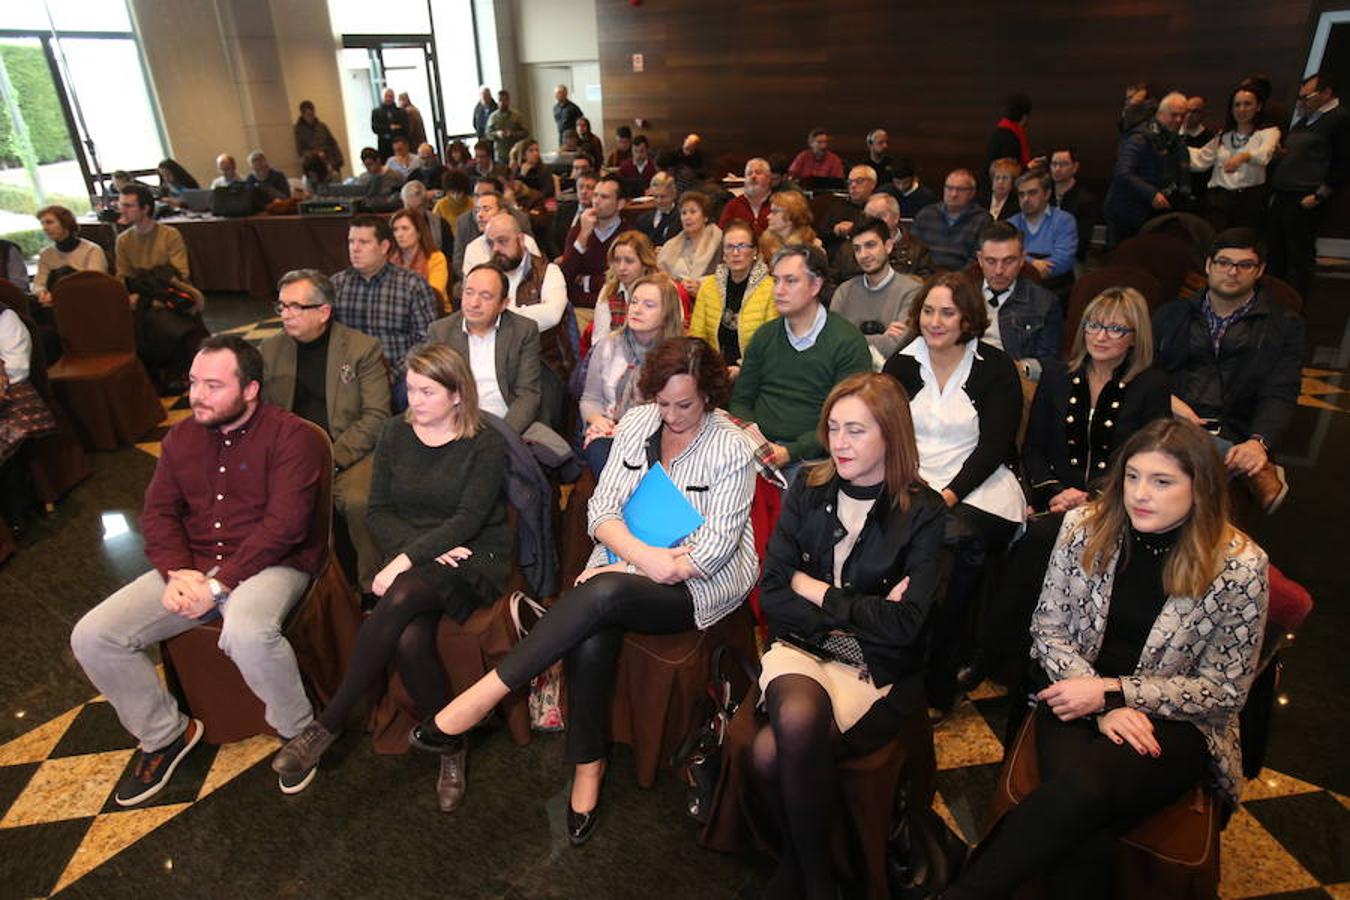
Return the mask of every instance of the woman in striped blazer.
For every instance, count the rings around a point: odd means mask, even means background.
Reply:
[[[749,519],[755,476],[752,447],[742,432],[718,407],[726,401],[730,384],[722,356],[700,339],[675,336],[648,352],[640,374],[639,391],[650,401],[631,408],[618,423],[609,462],[603,470],[589,506],[589,532],[597,541],[585,572],[501,663],[437,714],[414,728],[409,740],[420,749],[459,756],[461,797],[465,734],[510,692],[522,688],[561,657],[564,661],[568,687],[566,759],[576,766],[569,805],[568,830],[572,844],[584,843],[594,831],[607,747],[607,701],[624,632],[663,634],[708,628],[739,606],[755,582],[758,566]],[[702,523],[675,548],[650,546],[635,536],[624,522],[624,507],[644,478],[658,463],[702,518]]]

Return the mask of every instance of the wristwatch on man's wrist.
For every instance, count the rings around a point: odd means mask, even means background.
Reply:
[[[215,578],[210,578],[207,581],[209,591],[214,602],[218,606],[224,603],[228,598],[230,591]]]

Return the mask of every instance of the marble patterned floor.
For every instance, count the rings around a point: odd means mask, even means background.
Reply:
[[[66,641],[79,615],[146,567],[134,521],[162,432],[137,447],[93,456],[94,475],[22,536],[20,552],[0,570],[0,771],[0,899],[197,897],[744,898],[760,896],[770,867],[766,860],[705,852],[696,846],[697,827],[682,815],[682,786],[664,773],[650,791],[637,788],[628,751],[617,747],[605,788],[603,820],[596,838],[582,849],[567,846],[563,826],[567,779],[558,735],[539,735],[523,749],[495,730],[473,738],[468,802],[452,817],[436,811],[433,762],[419,755],[377,756],[363,733],[344,734],[307,792],[283,798],[266,762],[277,745],[270,737],[195,749],[161,797],[130,811],[111,803],[111,790],[132,757],[132,743],[72,660]],[[1319,605],[1285,658],[1266,769],[1247,786],[1244,805],[1223,834],[1222,898],[1350,898],[1350,768],[1343,762],[1350,707],[1342,698],[1350,664],[1343,637],[1350,629],[1342,536],[1349,493],[1343,469],[1350,452],[1350,404],[1345,373],[1350,340],[1343,282],[1322,281],[1309,310],[1310,343],[1300,408],[1280,456],[1294,485],[1285,508],[1252,526],[1254,535],[1288,575],[1309,587]],[[986,684],[937,732],[939,812],[965,839],[976,840],[986,826],[1009,701]],[[211,326],[259,340],[278,329],[263,304],[238,298]],[[165,400],[172,422],[188,413],[182,399]]]

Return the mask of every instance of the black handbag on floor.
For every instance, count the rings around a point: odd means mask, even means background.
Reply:
[[[895,824],[888,842],[888,878],[891,897],[897,900],[920,900],[938,895],[952,883],[963,867],[970,851],[967,845],[929,805],[919,810],[902,792],[899,800]]]
[[[758,681],[758,668],[729,645],[721,645],[713,650],[705,699],[706,713],[698,719],[700,723],[673,754],[671,766],[686,785],[685,812],[696,821],[706,825],[709,819],[713,796],[721,771],[723,745],[727,728],[739,705],[738,694],[733,686],[732,677],[723,671],[723,660],[730,657],[752,685]]]

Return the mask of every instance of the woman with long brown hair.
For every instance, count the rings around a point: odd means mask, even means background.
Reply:
[[[1096,500],[1067,514],[1059,536],[1032,625],[1032,656],[1049,684],[1033,696],[1040,786],[1007,814],[983,843],[972,864],[944,896],[950,900],[1008,897],[1028,878],[1043,872],[1050,897],[1109,897],[1112,846],[1120,827],[1150,815],[1200,782],[1212,787],[1229,808],[1237,806],[1243,781],[1237,722],[1254,674],[1263,634],[1269,593],[1267,554],[1228,521],[1227,475],[1211,436],[1188,422],[1164,418],[1135,433],[1121,448]]]
[[[790,487],[768,549],[762,582],[762,604],[774,642],[764,656],[760,680],[767,720],[753,740],[752,759],[759,791],[769,796],[780,819],[783,848],[769,896],[786,896],[793,885],[807,898],[838,896],[839,880],[831,865],[831,831],[838,817],[836,764],[840,758],[865,754],[902,734],[913,750],[931,739],[924,692],[925,625],[935,600],[945,516],[944,500],[922,481],[909,403],[901,386],[886,374],[864,373],[846,377],[828,394],[818,426],[818,437],[830,458],[807,469]]]
[[[389,220],[394,238],[388,256],[389,263],[415,271],[428,282],[446,312],[450,311],[448,292],[449,268],[444,253],[436,248],[431,236],[426,212],[419,209],[403,208],[393,214]]]
[[[624,326],[627,307],[631,300],[631,291],[638,279],[658,271],[656,251],[649,238],[641,231],[627,230],[617,235],[607,252],[606,280],[597,297],[590,346],[595,346],[605,335]]]
[[[797,190],[777,191],[770,198],[770,209],[767,226],[760,238],[760,252],[766,264],[770,263],[777,250],[786,245],[813,245],[824,248],[812,227],[813,215],[809,202],[803,193]]]

